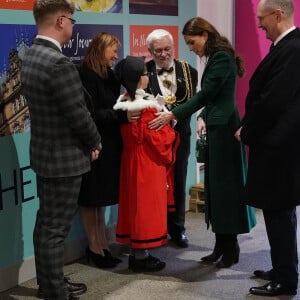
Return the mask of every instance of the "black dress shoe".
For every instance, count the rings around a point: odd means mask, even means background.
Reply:
[[[143,259],[136,259],[134,256],[130,255],[129,258],[128,264],[128,268],[134,271],[135,272],[150,272],[162,270],[165,267],[166,263],[157,258],[150,255],[147,258]]]
[[[69,277],[64,277],[64,281],[68,290],[69,294],[69,299],[78,299],[77,297],[80,295],[84,294],[87,290],[87,286],[85,284],[81,283],[73,283],[69,281]],[[46,299],[43,291],[39,286],[39,288],[37,293],[37,297],[41,299]]]
[[[188,246],[188,240],[185,234],[182,234],[178,237],[172,237],[171,240],[173,242],[179,247],[183,248],[187,248]]]
[[[103,250],[105,257],[107,257],[113,261],[113,262],[117,264],[122,262],[122,260],[118,258],[112,256],[111,252],[107,249],[103,249]]]
[[[297,291],[296,289],[291,289],[283,286],[282,284],[274,282],[270,281],[272,282],[270,282],[263,286],[257,287],[251,287],[249,291],[252,294],[262,296],[269,296],[269,297],[281,295],[296,295]]]
[[[216,265],[216,267],[221,268],[228,268],[235,264],[239,262],[239,258],[240,250],[239,246],[237,242],[232,243],[234,244],[230,243],[227,246],[225,243],[225,250],[223,254],[222,258]]]
[[[255,277],[256,276],[258,278],[266,280],[270,280],[268,281],[272,280],[271,276],[272,270],[268,271],[259,270],[255,270],[253,273]]]
[[[205,256],[201,258],[202,261],[207,262],[215,262],[219,260],[222,255],[222,252],[216,253],[218,252],[213,251],[210,255]]]
[[[78,296],[74,296],[70,294],[68,297],[68,300],[77,300],[81,298]],[[48,300],[52,300],[48,298],[43,298],[41,299]]]
[[[112,268],[116,266],[117,264],[118,263],[114,260],[113,260],[112,256],[102,255],[99,254],[92,251],[88,248],[86,248],[86,257],[89,264],[91,260],[95,266],[96,265],[99,268]]]
[[[223,254],[224,250],[223,239],[223,235],[217,234],[215,234],[215,239],[216,239],[213,251],[212,253],[208,255],[201,258],[202,261],[207,262],[216,262],[220,259]]]
[[[216,262],[220,259],[223,254],[223,250],[221,246],[216,243],[214,249],[212,253],[208,255],[201,258],[202,261],[207,262]]]

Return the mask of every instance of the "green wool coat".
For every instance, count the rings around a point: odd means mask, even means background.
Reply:
[[[206,123],[208,145],[208,153],[205,163],[205,191],[206,197],[205,206],[205,213],[207,226],[211,225],[213,232],[221,234],[232,234],[247,233],[256,223],[255,213],[253,208],[246,205],[243,200],[244,186],[246,176],[247,166],[244,146],[235,139],[234,134],[239,127],[240,121],[235,99],[235,92],[237,73],[236,64],[233,57],[229,52],[223,51],[218,51],[209,57],[207,64],[202,76],[201,83],[201,90],[187,102],[171,110],[177,119],[185,118],[205,106],[201,114]]]

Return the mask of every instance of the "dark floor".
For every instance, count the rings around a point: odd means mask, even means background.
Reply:
[[[112,251],[119,254],[123,261],[118,267],[108,270],[103,270],[87,265],[85,258],[65,267],[65,273],[70,275],[73,280],[86,283],[88,287],[87,293],[80,298],[84,300],[96,300],[100,299],[111,300],[133,300],[137,299],[152,300],[170,299],[174,300],[219,299],[237,300],[246,299],[252,300],[275,299],[300,299],[300,294],[293,297],[287,296],[274,297],[272,298],[249,295],[248,291],[251,286],[264,285],[265,281],[252,278],[252,272],[256,269],[270,269],[269,249],[261,212],[257,210],[257,217],[258,223],[251,233],[239,236],[241,251],[239,263],[228,269],[218,269],[213,265],[199,263],[200,258],[210,252],[213,246],[214,240],[212,232],[206,229],[202,213],[187,212],[187,234],[191,244],[187,249],[176,248],[170,242],[167,246],[153,250],[152,254],[166,261],[167,265],[165,269],[157,273],[139,274],[127,270],[127,249],[116,244],[112,245]],[[35,299],[36,289],[36,283],[34,279],[0,294],[0,300],[23,299]]]

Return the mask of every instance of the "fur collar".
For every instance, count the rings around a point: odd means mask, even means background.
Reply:
[[[119,96],[116,103],[113,108],[116,110],[120,109],[126,111],[142,110],[146,108],[156,108],[158,112],[159,111],[163,110],[164,104],[164,99],[163,97],[159,95],[155,97],[151,94],[147,93],[142,89],[137,89],[136,91],[135,98],[136,99],[132,100],[127,92]]]

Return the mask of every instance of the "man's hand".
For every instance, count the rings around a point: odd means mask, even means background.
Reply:
[[[90,157],[91,161],[93,161],[97,159],[98,159],[100,152],[102,149],[102,145],[101,143],[93,150],[92,149],[90,153]]]

